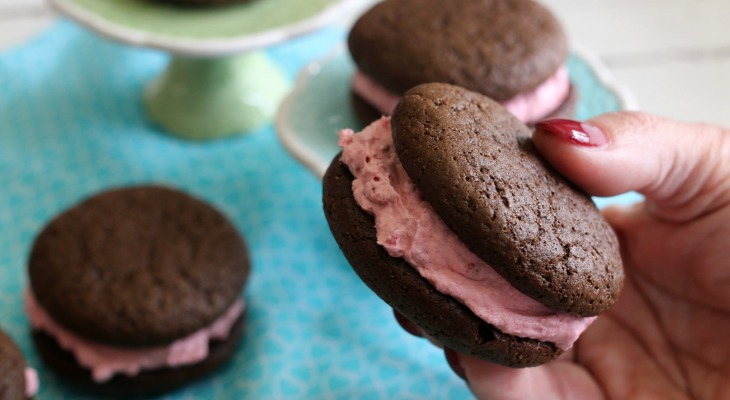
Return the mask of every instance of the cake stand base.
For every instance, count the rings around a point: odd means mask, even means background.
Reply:
[[[213,58],[198,58],[179,56],[174,56],[163,74],[147,86],[144,95],[144,99],[148,114],[153,122],[161,126],[166,132],[178,137],[193,140],[208,140],[250,132],[271,121],[281,101],[288,92],[290,85],[279,69],[261,52],[255,51],[236,56]]]

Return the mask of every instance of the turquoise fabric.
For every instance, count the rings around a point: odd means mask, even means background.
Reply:
[[[247,136],[203,143],[187,142],[165,135],[147,122],[141,101],[142,88],[166,66],[166,54],[108,42],[69,22],[62,22],[29,44],[0,54],[0,326],[18,342],[30,364],[39,369],[41,384],[39,399],[90,399],[66,386],[42,365],[32,346],[22,300],[26,279],[25,267],[33,238],[52,217],[90,194],[114,186],[141,183],[159,183],[179,188],[208,201],[226,213],[248,240],[254,269],[245,295],[249,307],[245,339],[231,363],[208,379],[161,398],[172,399],[461,399],[470,397],[463,382],[451,372],[440,351],[423,340],[415,339],[399,328],[388,308],[353,273],[331,237],[321,209],[321,185],[315,177],[289,157],[276,138],[271,124]],[[327,29],[266,50],[292,80],[304,64],[329,52],[345,36],[341,30]]]
[[[179,188],[207,200],[227,214],[248,240],[254,269],[245,295],[249,307],[245,339],[230,365],[206,380],[161,398],[168,399],[461,399],[469,395],[462,382],[450,370],[440,352],[425,341],[411,337],[397,326],[390,309],[362,284],[345,261],[330,234],[321,209],[321,185],[314,176],[289,157],[276,138],[271,124],[250,135],[207,143],[186,142],[170,137],[148,124],[140,98],[143,86],[163,69],[167,58],[163,53],[121,45],[100,38],[69,22],[62,22],[29,44],[0,54],[0,325],[18,342],[30,364],[39,369],[41,384],[39,399],[90,399],[66,386],[42,365],[32,346],[22,298],[26,281],[26,263],[33,238],[50,218],[86,196],[112,186],[155,182]],[[341,30],[329,29],[271,48],[267,52],[292,80],[305,63],[325,54],[345,36]]]

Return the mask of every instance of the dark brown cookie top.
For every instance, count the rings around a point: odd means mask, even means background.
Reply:
[[[30,285],[38,301],[59,324],[71,331],[92,341],[121,346],[149,346],[169,343],[208,325],[221,316],[240,294],[248,277],[250,266],[245,242],[225,216],[204,202],[176,190],[152,186],[143,186],[110,190],[91,197],[56,217],[40,234],[33,245],[29,262]]]
[[[392,258],[383,247],[377,244],[374,218],[359,207],[352,193],[353,178],[346,165],[339,163],[339,154],[330,165],[323,179],[323,202],[325,214],[333,235],[352,267],[361,279],[383,300],[438,341],[460,352],[511,367],[525,367],[537,365],[550,361],[559,355],[561,351],[552,344],[535,340],[516,337],[501,332],[472,313],[468,308],[451,297],[440,292],[419,274],[416,269],[401,258]]]
[[[521,292],[554,309],[582,316],[596,315],[610,307],[616,301],[623,282],[623,270],[615,234],[587,195],[576,190],[539,157],[530,139],[531,131],[496,102],[476,93],[454,86],[443,84],[425,84],[410,90],[396,108],[392,118],[393,137],[399,159],[424,198],[445,222],[473,252],[489,264]]]
[[[25,371],[25,361],[20,351],[11,338],[7,336],[4,332],[0,331],[0,399],[7,400],[24,400],[26,387],[24,369]]]
[[[432,0],[389,0],[379,3],[359,18],[350,32],[348,43],[351,54],[359,69],[391,91],[399,94],[419,84],[433,82],[451,83],[482,93],[498,101],[504,101],[518,94],[535,88],[556,72],[567,56],[567,39],[559,23],[547,9],[532,0],[466,0],[454,1]]]

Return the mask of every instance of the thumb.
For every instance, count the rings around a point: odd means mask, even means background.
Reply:
[[[585,122],[566,120],[547,120],[537,124],[533,139],[538,150],[549,163],[568,179],[591,195],[610,196],[632,191],[636,191],[644,195],[653,214],[657,217],[676,222],[689,220],[727,204],[730,198],[730,135],[726,129],[713,125],[683,123],[639,112],[619,112],[602,115]]]
[[[604,397],[600,386],[586,369],[572,362],[559,360],[539,367],[516,369],[493,364],[464,354],[457,354],[459,367],[463,371],[470,389],[476,398],[480,400],[526,400],[557,399],[569,400],[578,399],[600,399]]]

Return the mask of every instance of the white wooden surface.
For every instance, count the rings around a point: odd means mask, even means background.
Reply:
[[[565,26],[572,41],[597,53],[623,82],[633,90],[643,110],[683,120],[713,122],[730,126],[730,0],[542,0],[555,13]],[[57,16],[42,0],[0,0],[0,51],[22,44],[51,25]],[[342,18],[345,24],[374,0],[362,0],[361,4],[353,6],[349,18]]]
[[[633,90],[643,110],[683,120],[712,122],[730,126],[730,0],[544,0],[545,4],[549,6],[563,22],[572,40],[582,44],[599,54],[619,78]]]

